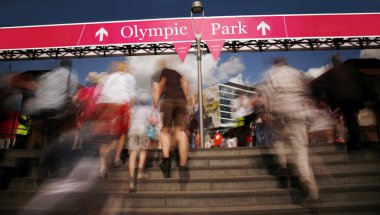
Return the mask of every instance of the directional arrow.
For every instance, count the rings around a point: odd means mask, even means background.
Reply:
[[[108,36],[108,33],[103,27],[96,32],[95,37],[99,36],[99,41],[103,41],[103,37],[106,36]]]
[[[257,30],[258,32],[261,28],[262,35],[265,36],[266,34],[266,30],[269,30],[270,32],[270,26],[268,25],[263,21],[257,26]]]

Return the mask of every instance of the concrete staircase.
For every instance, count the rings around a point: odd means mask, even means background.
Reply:
[[[172,178],[164,179],[158,167],[160,152],[156,150],[150,151],[147,172],[150,178],[137,182],[137,192],[128,193],[128,167],[113,168],[110,179],[97,179],[97,158],[87,150],[66,152],[61,156],[55,177],[42,177],[37,165],[41,151],[14,150],[6,153],[0,165],[7,168],[21,168],[26,174],[12,174],[8,188],[0,191],[0,214],[140,214],[274,214],[380,214],[380,150],[375,148],[352,152],[347,152],[342,144],[326,144],[310,146],[310,156],[321,194],[321,203],[310,207],[302,206],[302,193],[296,176],[288,175],[280,176],[275,174],[276,166],[272,148],[204,149],[190,152],[189,163],[191,178],[186,182],[179,179],[178,168],[173,160]]]

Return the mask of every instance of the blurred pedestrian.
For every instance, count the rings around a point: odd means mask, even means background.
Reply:
[[[31,92],[35,90],[37,86],[36,82],[32,80],[31,75],[26,73],[5,72],[7,73],[0,73],[0,148],[5,149],[11,147],[14,143],[15,140],[20,139],[20,135],[16,139],[16,132],[18,135],[19,132],[17,123],[21,109],[22,109],[21,105],[23,98],[23,94],[30,91]]]
[[[366,99],[372,94],[366,90],[367,86],[363,86],[364,82],[361,77],[361,72],[357,71],[357,68],[347,63],[343,63],[339,55],[334,55],[332,58],[332,63],[334,67],[332,68],[333,72],[331,73],[327,87],[327,91],[328,95],[334,99],[334,101],[342,114],[347,130],[346,146],[348,151],[360,150],[362,143],[362,130],[359,124],[358,119],[358,111],[364,107]]]
[[[152,106],[145,101],[140,100],[139,104],[134,107],[132,113],[130,127],[128,134],[128,143],[129,161],[128,165],[129,169],[129,174],[130,178],[129,189],[130,192],[134,192],[136,188],[136,178],[135,174],[136,166],[136,162],[137,158],[139,159],[137,173],[137,179],[145,179],[149,176],[145,172],[145,165],[147,157],[147,150],[149,141],[147,134],[147,130],[150,124],[153,114],[153,110]]]
[[[83,136],[87,136],[84,131],[86,131],[87,128],[93,113],[94,113],[96,102],[100,94],[99,91],[100,90],[98,84],[102,76],[96,72],[89,72],[86,78],[86,86],[82,86],[73,97],[72,100],[75,110],[75,126],[73,131],[74,135],[72,146],[71,146],[73,150],[79,149],[83,140]]]
[[[23,113],[20,113],[18,120],[17,134],[15,143],[13,147],[13,148],[18,149],[25,149],[27,141],[28,136],[29,137],[32,121],[28,115]]]
[[[267,104],[273,120],[277,125],[281,125],[283,136],[284,145],[289,145],[291,154],[289,158],[294,165],[299,176],[302,185],[306,194],[304,197],[304,202],[318,202],[319,198],[319,192],[310,163],[308,153],[308,147],[309,143],[308,136],[308,132],[312,129],[313,131],[325,129],[330,127],[329,121],[323,118],[324,114],[320,114],[321,110],[316,107],[315,103],[312,99],[303,73],[296,69],[288,65],[286,60],[282,58],[277,58],[272,66],[269,70],[265,72],[264,77],[263,91],[267,98]],[[284,168],[287,166],[284,150],[281,150],[280,159],[280,166]]]
[[[238,145],[239,147],[243,147],[248,146],[247,142],[247,138],[250,134],[250,124],[254,118],[253,107],[251,100],[243,91],[238,91],[237,93],[237,97],[231,102],[232,108],[232,117],[236,120],[236,124],[234,129],[235,137],[237,137],[238,141]]]
[[[124,61],[120,62],[112,62],[110,72],[110,74],[106,76],[101,86],[99,98],[97,99],[96,106],[93,116],[94,122],[92,127],[93,141],[100,142],[99,154],[100,156],[100,162],[99,177],[109,177],[109,172],[107,162],[108,156],[113,149],[117,150],[114,159],[115,164],[121,163],[120,158],[121,154],[126,142],[126,136],[129,127],[130,109],[135,104],[136,90],[136,78],[129,72],[128,63]]]
[[[59,67],[43,74],[37,79],[37,85],[38,85],[33,97],[26,102],[25,108],[25,112],[30,115],[33,123],[31,137],[28,143],[28,148],[32,148],[39,144],[40,148],[44,144],[49,144],[53,141],[57,140],[60,134],[64,133],[73,127],[73,109],[71,99],[77,89],[77,85],[78,85],[76,72],[72,68],[72,61],[64,59],[60,61]],[[46,141],[42,140],[42,135],[46,136]]]
[[[163,127],[161,133],[161,137],[163,158],[160,167],[165,178],[169,178],[170,174],[171,164],[169,154],[172,140],[178,142],[179,154],[179,159],[180,178],[190,178],[188,168],[186,165],[188,155],[189,145],[188,138],[185,132],[185,126],[187,117],[186,110],[186,103],[188,92],[188,83],[184,77],[175,70],[167,68],[167,63],[164,59],[159,62],[159,79],[153,80],[153,100],[154,108],[157,109],[159,100],[161,100],[160,109],[163,115]]]
[[[254,108],[255,118],[253,125],[254,124],[255,145],[260,147],[264,146],[268,146],[272,144],[271,141],[272,141],[271,136],[271,129],[267,115],[266,107],[265,102],[266,104],[265,98],[263,95],[259,94],[257,97],[252,100],[252,104]]]
[[[160,136],[160,131],[159,118],[159,114],[157,113],[152,113],[151,117],[150,118],[149,124],[147,128],[146,135],[148,138],[148,148],[154,149],[156,148],[161,149],[160,144],[159,138]]]

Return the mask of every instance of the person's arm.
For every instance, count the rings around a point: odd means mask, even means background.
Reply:
[[[155,109],[159,108],[158,107],[158,103],[159,99],[161,96],[163,92],[163,90],[166,84],[166,78],[164,77],[162,77],[159,82],[153,82],[152,85],[152,90],[153,104]]]
[[[72,98],[72,104],[77,107],[79,106],[80,101],[78,93],[76,93]]]
[[[188,94],[189,89],[187,80],[183,77],[180,79],[180,84],[183,92],[187,100]]]
[[[158,105],[159,91],[158,82],[152,82],[152,96],[154,109],[157,109]]]
[[[129,104],[132,108],[136,103],[136,98],[137,97],[133,96],[130,101],[130,104]]]
[[[18,75],[12,75],[11,78],[11,86],[19,89],[32,90],[36,90],[38,86],[36,81],[31,80],[27,80],[27,78],[21,75],[17,74]]]

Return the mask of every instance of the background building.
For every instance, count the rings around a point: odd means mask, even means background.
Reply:
[[[216,84],[209,87],[203,90],[203,99],[205,118],[205,126],[210,129],[222,127],[229,127],[233,126],[235,121],[231,116],[232,108],[231,104],[232,100],[236,98],[238,93],[241,92],[245,93],[249,97],[255,97],[259,92],[254,88],[230,82],[222,84]],[[193,110],[197,109],[198,102],[197,100],[198,96],[196,93],[192,98],[192,102],[188,103],[192,106]]]

